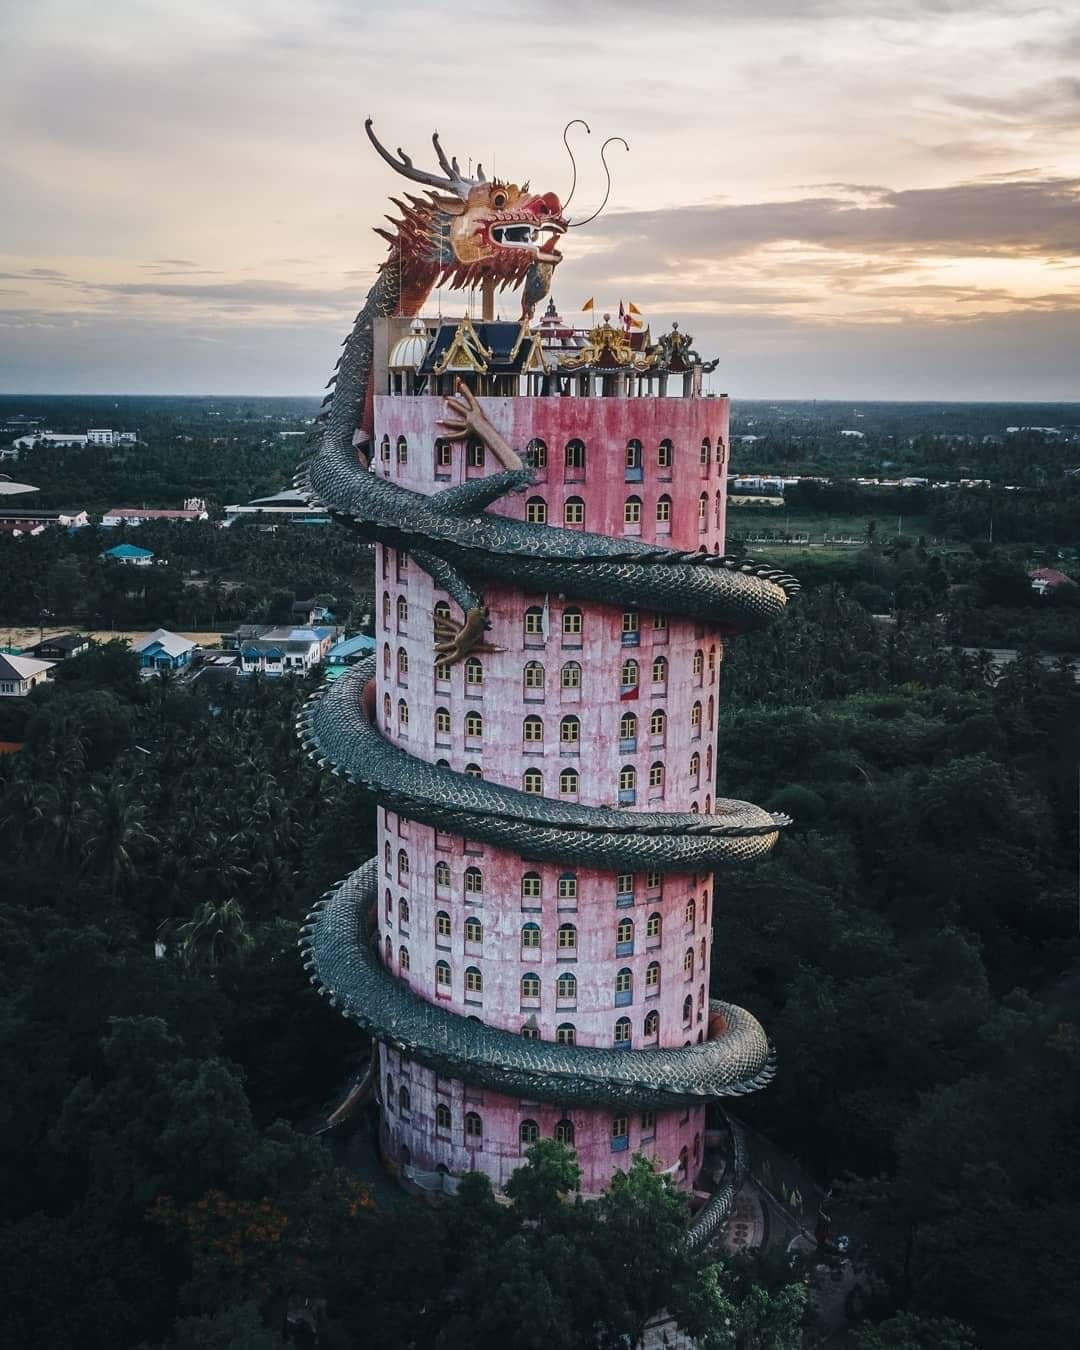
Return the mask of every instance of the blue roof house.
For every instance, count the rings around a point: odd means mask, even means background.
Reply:
[[[159,671],[166,669],[179,670],[189,665],[196,647],[196,643],[160,628],[141,640],[132,644],[132,649],[140,657],[140,665],[144,670]]]
[[[150,565],[154,560],[155,556],[152,550],[127,543],[112,547],[101,554],[102,559],[118,562],[123,565],[138,566]]]

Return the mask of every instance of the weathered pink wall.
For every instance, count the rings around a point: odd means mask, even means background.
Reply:
[[[580,774],[576,802],[618,805],[620,768],[633,767],[637,775],[635,810],[711,809],[718,669],[724,653],[719,639],[678,618],[657,629],[650,613],[641,613],[636,645],[624,643],[622,611],[582,602],[582,636],[563,636],[560,597],[527,595],[505,587],[488,587],[493,652],[481,654],[482,682],[466,684],[464,664],[453,667],[448,682],[434,679],[433,606],[446,598],[412,562],[380,548],[377,552],[379,672],[377,707],[384,734],[426,760],[445,759],[455,770],[478,764],[487,779],[520,788],[526,768],[540,769],[547,797],[560,796],[560,771],[571,766]],[[690,1043],[706,1034],[712,876],[633,877],[633,900],[618,902],[615,874],[578,869],[576,901],[558,899],[559,866],[525,864],[519,858],[380,812],[381,938],[390,940],[392,966],[422,996],[511,1031],[535,1017],[543,1039],[554,1039],[558,1025],[573,1023],[579,1044],[612,1046],[617,1018],[630,1017],[633,1050]],[[724,547],[726,399],[483,399],[484,409],[511,444],[521,449],[535,436],[547,443],[547,466],[529,494],[502,499],[493,509],[523,519],[527,499],[543,498],[551,524],[561,524],[566,496],[583,498],[587,530],[691,549]],[[399,1092],[404,1074],[411,1102],[405,1118],[394,1100],[384,1110],[384,1141],[421,1168],[484,1169],[500,1185],[521,1161],[520,1123],[534,1119],[545,1136],[565,1114],[572,1121],[586,1189],[599,1191],[636,1150],[670,1167],[704,1130],[704,1110],[661,1112],[650,1126],[631,1114],[629,1153],[611,1151],[612,1112],[561,1110],[476,1092],[386,1054],[383,1066]],[[489,453],[483,468],[466,467],[463,445],[453,446],[451,466],[435,466],[435,443],[444,400],[424,396],[376,399],[376,471],[425,494],[500,469]],[[626,481],[623,452],[630,437],[642,441],[642,481]],[[531,606],[547,607],[548,639],[524,634],[524,613]],[[586,471],[564,469],[563,447],[575,436],[586,444]],[[627,658],[640,664],[637,698],[622,698],[620,670]],[[625,967],[634,975],[630,1006],[615,1004],[615,973]],[[483,1144],[465,1143],[463,1120],[469,1109],[483,1117]],[[556,980],[566,970],[578,979],[574,1005],[556,999]],[[633,952],[616,952],[616,925],[625,917],[634,922]],[[636,749],[620,746],[621,719],[630,712],[639,718]],[[581,690],[562,689],[559,671],[568,660],[581,666]],[[560,740],[560,721],[569,714],[581,719],[578,746]],[[541,900],[523,899],[521,880],[527,870],[542,877]],[[624,525],[624,502],[631,493],[642,500],[641,526]],[[523,720],[530,715],[543,719],[543,742],[524,741]],[[524,667],[532,661],[543,664],[543,688],[524,687]],[[528,972],[541,978],[540,1000],[522,998],[521,977]],[[577,948],[559,950],[558,929],[568,923],[577,929]],[[480,738],[466,738],[465,718],[473,710],[484,719]],[[525,923],[540,925],[540,950],[521,944]],[[482,941],[466,944],[465,923],[471,915],[482,922]],[[672,441],[672,466],[659,467],[656,447],[665,436]],[[452,1109],[449,1134],[435,1128],[438,1101]],[[480,869],[481,892],[465,893],[465,868]],[[483,993],[464,991],[468,968],[482,972]],[[671,497],[671,525],[657,521],[657,499]],[[645,1038],[645,1018],[654,1008],[659,1014],[659,1035]],[[436,962],[450,965],[450,987],[436,985]],[[649,787],[650,765],[664,765],[663,786]],[[436,734],[438,709],[450,713],[450,733]],[[649,915],[661,916],[660,938],[645,935]],[[666,658],[666,680],[653,682],[653,662]],[[438,913],[450,916],[450,936],[437,935]],[[649,731],[654,710],[666,715],[662,732]],[[646,985],[646,970],[659,962],[659,985]],[[435,882],[438,863],[449,866],[449,885]],[[701,464],[702,438],[709,438],[708,462]],[[391,446],[388,460],[378,450],[384,435]],[[407,656],[407,673],[399,675],[399,651]]]

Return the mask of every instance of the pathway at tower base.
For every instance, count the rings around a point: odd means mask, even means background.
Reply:
[[[551,308],[535,328],[530,321],[560,258],[547,241],[570,225],[556,195],[464,177],[435,141],[443,176],[427,174],[385,151],[371,140],[398,172],[436,190],[408,201],[388,258],[348,340],[298,490],[376,549],[377,654],[320,691],[302,711],[297,727],[312,756],[379,802],[379,853],[316,904],[300,940],[313,983],[374,1037],[381,1148],[403,1173],[455,1175],[478,1168],[503,1185],[536,1138],[551,1134],[576,1149],[586,1192],[601,1191],[634,1151],[691,1191],[702,1163],[706,1104],[763,1087],[775,1068],[767,1034],[748,1011],[707,997],[713,924],[722,932],[723,867],[765,857],[788,819],[745,802],[714,800],[717,691],[725,638],[772,621],[799,587],[786,572],[724,554],[728,399],[702,394],[704,364],[678,326],[654,343],[647,331],[568,327]],[[466,285],[524,284],[521,321],[414,319],[437,279]],[[736,1130],[722,1182],[693,1225],[696,1242],[714,1236],[745,1173],[745,1153]]]

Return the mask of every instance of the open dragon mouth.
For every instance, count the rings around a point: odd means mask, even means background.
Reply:
[[[554,240],[565,231],[565,226],[553,220],[538,222],[517,220],[491,223],[488,228],[489,239],[496,247],[508,250],[529,250],[537,260],[555,262],[561,259],[561,255],[554,247]]]

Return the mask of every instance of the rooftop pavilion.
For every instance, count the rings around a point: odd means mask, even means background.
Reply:
[[[479,395],[503,397],[702,397],[702,377],[716,368],[717,360],[705,361],[693,348],[693,338],[679,329],[678,323],[654,340],[648,327],[634,328],[630,320],[615,324],[608,313],[593,327],[577,328],[563,321],[552,300],[539,322],[496,320],[492,318],[395,317],[378,320],[375,326],[375,389],[393,396],[450,395],[459,379]]]

